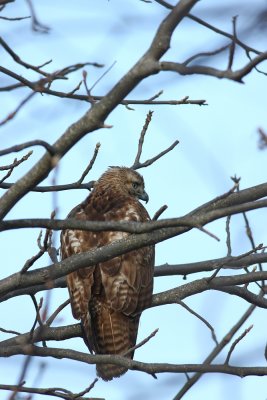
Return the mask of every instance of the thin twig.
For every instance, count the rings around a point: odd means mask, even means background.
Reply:
[[[31,16],[19,17],[10,17],[0,16],[0,19],[4,20],[13,21],[17,21],[24,20],[30,18],[31,18]]]
[[[44,193],[58,191],[74,190],[78,190],[82,189],[83,190],[87,190],[91,191],[93,189],[95,181],[90,181],[87,183],[79,184],[76,182],[69,184],[65,184],[53,186],[37,186],[29,191],[32,191],[30,192]],[[8,183],[2,182],[4,183],[0,183],[0,188],[7,189],[11,188],[14,184],[15,183]]]
[[[25,161],[31,156],[32,152],[31,150],[29,153],[24,156],[19,160],[18,160],[15,158],[12,164],[8,165],[9,166],[4,166],[0,167],[0,170],[8,170],[7,174],[0,180],[0,184],[3,184],[4,180],[8,178],[12,173],[15,168]]]
[[[49,250],[52,246],[52,230],[48,228],[47,227],[43,242],[43,244],[41,244],[42,232],[41,230],[40,232],[37,239],[37,244],[39,248],[39,252],[35,255],[26,261],[20,272],[22,274],[26,273],[29,269],[36,261],[42,257],[45,252],[49,252]],[[55,215],[53,212],[51,215],[51,220],[53,220]],[[55,259],[51,261],[55,262]]]
[[[95,102],[95,100],[91,94],[91,92],[89,88],[88,89],[87,80],[87,71],[84,70],[82,73],[83,79],[83,81],[87,94],[88,101],[91,103],[92,106]]]
[[[92,91],[95,87],[103,78],[106,74],[108,74],[109,71],[115,66],[116,62],[115,60],[111,65],[111,66],[107,68],[107,70],[103,72],[101,76],[98,78],[89,90],[90,94]]]
[[[251,244],[253,250],[254,249],[256,248],[256,244],[254,239],[253,237],[252,230],[250,226],[249,220],[245,211],[242,214],[245,222],[246,232],[246,234]],[[235,182],[238,182],[237,192],[238,191],[239,193],[240,189],[239,183],[241,179],[241,178],[232,177],[231,179]],[[258,263],[259,270],[263,270],[262,264],[260,263]],[[245,271],[249,273],[249,270],[245,267],[244,266]],[[263,282],[262,280],[262,286],[266,285],[265,284],[264,280]],[[261,287],[259,283],[257,282],[258,287],[261,289]]]
[[[22,334],[18,332],[13,330],[7,330],[3,328],[0,327],[0,330],[1,332],[15,335],[20,335]]]
[[[10,112],[1,122],[0,120],[0,126],[2,126],[14,118],[16,115],[25,104],[28,103],[29,100],[33,98],[36,93],[37,92],[32,92],[26,96],[19,104],[14,111]]]
[[[260,150],[266,149],[267,145],[267,135],[263,129],[262,128],[258,128],[259,138],[258,146]]]
[[[151,121],[153,113],[153,111],[149,111],[146,117],[145,123],[140,134],[138,146],[137,154],[133,164],[131,168],[136,169],[140,164],[140,159],[142,152],[144,141],[145,135],[147,131],[149,125]]]
[[[123,356],[125,356],[132,353],[132,352],[138,348],[139,348],[148,342],[151,338],[155,336],[159,330],[159,328],[158,328],[154,330],[150,335],[134,346],[126,351],[127,352],[123,353]]]
[[[214,239],[219,242],[220,241],[219,237],[214,234],[202,226],[197,226],[195,227],[201,231]]]
[[[198,58],[204,57],[208,57],[216,55],[226,50],[229,46],[229,44],[228,44],[221,47],[220,48],[213,51],[207,52],[201,52],[194,55],[185,60],[183,63],[185,66],[189,64],[193,61],[197,59]]]
[[[35,309],[36,313],[36,317],[34,322],[33,327],[32,327],[30,332],[33,332],[35,328],[37,321],[41,327],[43,324],[42,319],[40,313],[41,307],[42,309],[43,301],[43,297],[40,298],[39,304],[38,305],[34,295],[30,295],[31,298],[33,302]]]
[[[8,165],[2,166],[0,166],[0,171],[8,170],[12,170],[16,167],[20,165],[21,163],[25,161],[31,156],[33,152],[31,150],[30,152],[23,156],[20,160],[14,159],[13,163]]]
[[[53,322],[59,313],[70,303],[70,299],[67,300],[60,305],[46,321],[46,325],[50,326]]]
[[[161,206],[159,210],[155,212],[154,217],[153,215],[152,221],[156,221],[168,207],[167,205],[162,205],[164,206]]]
[[[156,161],[165,155],[172,150],[178,145],[179,141],[177,139],[173,144],[163,151],[159,153],[159,154],[150,159],[146,160],[146,161],[135,166],[131,166],[131,168],[136,169],[138,169],[146,167],[151,165]]]
[[[82,391],[78,393],[73,396],[73,399],[78,399],[78,398],[83,396],[85,394],[90,392],[98,381],[100,379],[96,378],[87,388]]]
[[[23,66],[28,69],[30,69],[46,77],[50,75],[44,71],[43,71],[39,68],[33,65],[23,61],[9,46],[4,40],[1,36],[0,39],[0,44],[13,59],[15,62]]]
[[[31,363],[33,359],[30,355],[27,355],[24,359],[24,360],[20,374],[17,382],[18,382],[17,386],[15,386],[15,387],[9,398],[9,400],[16,400],[18,390],[16,390],[20,387],[22,387],[25,382],[24,380]]]
[[[2,150],[0,150],[0,156],[1,156],[12,153],[13,152],[18,152],[26,148],[34,146],[40,146],[44,147],[53,157],[56,154],[55,149],[48,143],[42,140],[33,140],[28,142],[27,142],[17,145],[15,145],[6,149]]]
[[[228,70],[231,70],[232,68],[234,57],[236,45],[237,38],[236,31],[236,23],[238,15],[237,17],[237,15],[232,18],[233,31],[232,40],[231,44],[229,48],[229,55],[228,66]]]
[[[211,332],[212,338],[216,345],[218,345],[218,341],[216,336],[214,328],[212,326],[206,319],[196,312],[185,303],[182,300],[178,299],[177,302],[179,304],[189,312],[195,316],[199,319],[209,328]]]
[[[226,240],[227,250],[227,257],[230,257],[232,254],[231,244],[230,227],[231,216],[227,216],[226,221],[226,232],[227,236]]]
[[[255,253],[260,250],[262,250],[263,246],[264,245],[260,244],[253,249],[248,252],[234,258],[237,259],[242,259],[242,258],[254,253]],[[208,278],[207,277],[208,282],[209,282],[216,277],[218,273],[224,265],[219,264],[216,269],[214,273]],[[245,271],[248,272],[250,271]],[[261,290],[261,287],[260,288]]]
[[[41,23],[38,19],[34,8],[31,0],[26,0],[29,6],[31,12],[32,22],[32,27],[33,31],[37,31],[43,33],[48,33],[50,30],[51,29],[47,26]]]
[[[94,164],[100,148],[101,144],[98,142],[95,147],[93,156],[88,165],[77,182],[75,182],[79,185],[81,184],[92,168]]]
[[[80,393],[76,394],[75,394],[70,391],[65,389],[65,388],[56,387],[52,388],[26,387],[20,384],[21,385],[14,385],[0,384],[0,390],[11,390],[15,392],[16,393],[27,393],[43,395],[47,397],[50,396],[54,396],[54,397],[66,400],[106,400],[103,398],[89,397],[81,397]],[[91,390],[91,386],[96,383],[95,382],[95,381],[83,392],[87,393]],[[32,399],[32,397],[27,397],[27,399]]]
[[[253,325],[252,324],[249,328],[245,329],[245,331],[235,340],[231,346],[226,358],[225,362],[224,364],[228,365],[231,355],[234,350],[236,346],[250,331],[253,327]]]

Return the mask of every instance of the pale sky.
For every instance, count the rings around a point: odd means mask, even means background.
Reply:
[[[162,217],[168,218],[181,216],[231,188],[233,184],[230,177],[236,174],[241,177],[241,189],[266,182],[266,152],[258,150],[258,128],[267,129],[266,114],[266,76],[254,71],[241,84],[204,76],[182,77],[173,73],[162,73],[146,80],[127,98],[148,99],[163,89],[162,99],[171,100],[188,96],[192,99],[205,99],[209,105],[158,106],[136,105],[133,112],[120,105],[106,120],[113,129],[103,129],[88,135],[73,148],[58,166],[57,183],[70,183],[79,178],[91,157],[96,143],[101,142],[100,154],[87,180],[97,179],[109,165],[131,165],[136,155],[138,138],[149,109],[155,111],[145,142],[143,160],[154,156],[178,139],[180,143],[173,151],[150,167],[142,170],[150,200],[146,208],[152,216],[163,204],[169,205]],[[114,0],[63,2],[35,1],[39,20],[51,28],[49,35],[31,32],[29,20],[10,22],[1,20],[1,36],[24,61],[37,65],[53,59],[47,70],[51,71],[80,62],[96,62],[105,64],[104,69],[86,67],[88,83],[92,86],[102,73],[116,61],[110,72],[96,85],[93,94],[104,95],[140,57],[149,46],[158,25],[167,13],[161,5],[134,0],[122,1]],[[204,324],[179,306],[171,305],[148,310],[143,314],[138,338],[138,342],[159,327],[157,336],[135,353],[135,360],[174,363],[201,363],[214,347],[210,332]],[[0,128],[1,148],[39,138],[53,143],[69,125],[80,118],[88,108],[87,103],[37,94],[21,110],[13,120]],[[132,400],[137,398],[151,400],[172,399],[187,380],[183,375],[159,374],[157,381],[141,372],[129,371],[125,376],[108,383],[99,381],[89,395],[110,400]],[[225,227],[225,219],[208,225],[209,229],[221,239],[219,243],[198,230],[156,245],[156,265],[167,263],[179,264],[222,257],[227,253]],[[204,376],[183,398],[193,400],[218,400],[234,398],[238,400],[266,399],[267,378],[250,377],[245,379],[217,374]],[[63,387],[74,392],[80,392],[95,379],[95,367],[70,361],[48,359],[34,359],[26,379],[26,386],[33,386],[39,364],[45,362],[46,366],[39,387]],[[207,292],[184,300],[187,304],[213,324],[219,341],[249,306],[244,300],[221,293]],[[228,42],[224,39],[186,19],[173,36],[171,49],[163,60],[182,61],[193,54],[203,51],[212,51]],[[39,229],[1,232],[0,250],[2,255],[1,279],[18,271],[30,257],[38,251],[36,243]],[[231,33],[231,16],[238,14],[239,38],[260,50],[265,50],[265,33],[243,38],[242,33],[249,28],[253,11],[249,1],[223,2],[234,5],[231,10],[214,12],[205,18],[205,11],[215,3],[209,0],[200,2],[192,13]],[[253,329],[237,347],[231,359],[234,365],[266,365],[264,354],[266,335],[264,310],[258,309],[241,329],[237,336],[250,325],[254,325]],[[35,316],[32,302],[27,296],[0,303],[0,327],[25,332],[30,330]],[[21,200],[6,218],[49,217],[54,203],[52,194],[31,194]],[[246,235],[242,216],[234,216],[232,220],[232,247],[234,256],[251,249]],[[12,357],[0,360],[0,383],[16,383],[23,363],[23,357]],[[60,192],[56,198],[59,218],[64,218],[72,208],[87,196],[87,191]],[[1,94],[0,120],[4,119],[30,92],[22,89]],[[266,209],[249,213],[256,244],[267,243],[267,235],[265,225]],[[179,276],[155,279],[155,293],[180,285],[209,274],[191,276],[185,281]],[[33,148],[34,152],[28,161],[16,169],[8,181],[12,182],[24,174],[43,154],[43,149]],[[1,48],[1,65],[14,70],[28,79],[38,79],[37,75],[15,64]],[[7,6],[3,16],[24,16],[29,14],[26,2],[16,2]],[[55,89],[71,91],[83,77],[81,71],[70,76],[68,81],[57,82]],[[66,289],[56,289],[51,294],[50,313],[69,296]],[[81,338],[51,345],[83,351],[87,350]],[[69,306],[61,314],[57,323],[65,325],[74,323]],[[224,53],[216,59],[216,67],[225,69],[229,56]],[[234,66],[240,67],[249,60],[238,50]],[[11,163],[17,155],[13,154],[2,158],[1,165]],[[46,255],[35,265],[41,267],[51,264]],[[11,84],[12,80],[0,75],[0,86]],[[229,345],[215,362],[223,363],[229,349]],[[51,184],[54,176],[53,172],[43,184]],[[8,338],[8,334],[0,333],[1,340]],[[254,4],[267,4],[262,0]],[[38,293],[37,300],[44,294]],[[266,70],[266,63],[260,66]]]

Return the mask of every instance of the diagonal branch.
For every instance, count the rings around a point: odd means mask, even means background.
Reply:
[[[226,346],[231,340],[236,333],[240,328],[247,320],[257,307],[255,305],[251,305],[236,323],[226,334],[216,347],[212,351],[204,361],[202,365],[210,364],[216,357]],[[180,400],[184,395],[201,377],[203,373],[196,373],[190,378],[176,395],[173,400]]]
[[[197,2],[197,0],[181,0],[173,9],[161,23],[149,49],[121,80],[116,84],[104,98],[97,103],[81,118],[70,126],[54,145],[55,150],[61,157],[83,137],[87,134],[102,127],[106,118],[113,110],[145,77],[158,72],[157,61],[169,48],[171,37],[174,30]],[[45,154],[37,164],[32,169],[4,194],[0,200],[0,218],[3,218],[18,201],[35,186],[48,176],[49,173],[54,167],[49,154]]]

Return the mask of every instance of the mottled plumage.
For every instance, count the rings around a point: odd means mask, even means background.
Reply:
[[[66,276],[71,302],[73,316],[81,321],[84,334],[84,339],[90,351],[99,354],[123,354],[136,344],[139,321],[141,313],[151,302],[153,284],[154,246],[149,246],[119,256],[91,267],[81,269]],[[84,220],[97,221],[146,221],[150,219],[146,210],[138,199],[148,201],[148,197],[144,189],[144,182],[142,176],[128,168],[112,167],[107,170],[95,184],[92,191],[85,201],[71,211],[68,217]],[[105,245],[128,236],[130,233],[109,231],[95,232],[68,229],[61,233],[61,243],[62,259]],[[125,368],[109,364],[98,364],[97,369],[98,375],[105,380],[109,380],[126,372]],[[132,358],[134,351],[127,355]]]

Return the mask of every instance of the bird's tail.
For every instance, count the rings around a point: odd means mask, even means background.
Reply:
[[[110,310],[102,304],[98,309],[98,311],[94,317],[93,325],[94,329],[94,341],[96,348],[96,353],[100,354],[119,355],[123,355],[130,349],[135,346],[139,321],[139,317],[132,318],[128,317],[121,313]],[[127,368],[113,364],[105,364],[103,363],[96,366],[98,376],[107,381],[124,374],[127,370]],[[126,354],[126,357],[133,358],[134,351]]]

